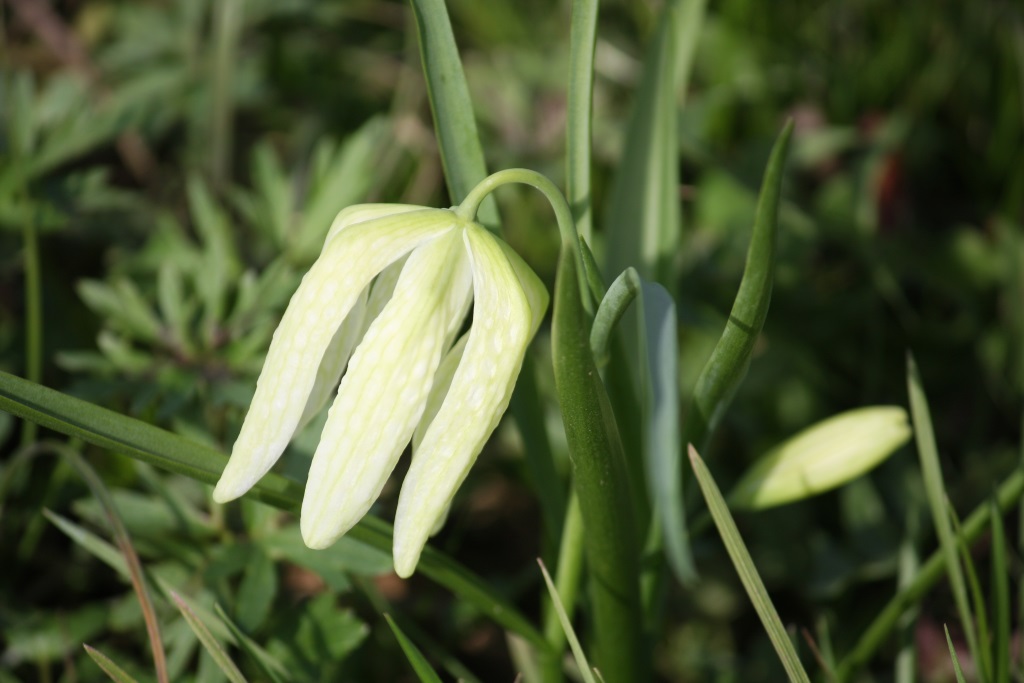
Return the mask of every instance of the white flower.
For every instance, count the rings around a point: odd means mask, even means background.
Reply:
[[[539,279],[513,250],[476,223],[459,217],[454,211],[403,205],[359,205],[343,210],[334,221],[320,256],[295,292],[275,333],[248,413],[213,497],[223,503],[243,495],[274,465],[298,428],[319,411],[335,388],[339,388],[311,464],[299,525],[306,545],[325,549],[358,522],[376,500],[406,445],[413,439],[414,457],[400,494],[395,523],[394,558],[397,574],[411,576],[429,535],[441,524],[455,493],[507,407],[527,347],[548,305],[548,294]],[[472,303],[473,319],[469,332],[455,341]]]

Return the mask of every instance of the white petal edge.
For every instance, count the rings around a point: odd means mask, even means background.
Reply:
[[[324,249],[335,236],[344,230],[360,223],[384,217],[424,210],[422,206],[399,204],[360,204],[347,207],[337,214],[325,238]]]
[[[409,256],[390,300],[369,329],[353,356],[329,415],[311,466],[300,517],[300,526],[305,543],[312,548],[326,548],[363,517],[378,497],[422,415],[438,364],[445,350],[445,340],[462,324],[463,304],[472,286],[471,266],[463,245],[460,229],[456,229],[418,248]]]
[[[313,387],[321,360],[335,333],[363,290],[377,273],[421,244],[451,229],[454,223],[454,214],[447,210],[423,209],[419,211],[382,216],[350,226],[330,240],[295,292],[275,333],[248,412],[228,463],[213,493],[214,501],[223,503],[244,495],[279,459],[295,431]]]
[[[463,234],[473,262],[474,298],[474,318],[464,354],[443,404],[425,434],[402,487],[395,519],[394,556],[396,574],[404,578],[412,575],[425,544],[508,405],[531,335],[532,317],[528,298],[498,240],[475,224]]]

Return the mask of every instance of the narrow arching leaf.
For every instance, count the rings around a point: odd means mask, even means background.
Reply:
[[[546,567],[542,561],[538,559],[543,578],[553,605],[574,657],[584,683],[596,683],[591,667],[573,628],[571,621],[559,597],[558,591],[554,584]]]
[[[462,201],[474,186],[486,176],[486,165],[476,126],[468,87],[444,0],[411,0],[420,44],[420,49],[441,157],[451,199],[456,204]],[[496,205],[492,196],[484,200],[478,213],[479,221],[493,229],[499,222]]]
[[[947,509],[946,493],[928,405],[920,375],[912,355],[907,356],[907,376],[909,400],[926,494],[936,532],[939,539],[959,617],[974,661],[981,663],[982,658],[969,600],[967,586],[958,555],[958,543]]]
[[[781,660],[790,681],[804,683],[811,682],[758,573],[751,557],[741,537],[726,503],[706,466],[694,447],[689,445],[689,455],[693,469],[710,511],[732,561],[772,643]]]
[[[227,455],[154,426],[0,371],[0,409],[42,426],[205,483],[216,484],[227,461]],[[494,593],[492,588],[478,576],[444,554],[426,547],[417,570],[478,608],[482,613],[541,648],[548,648],[543,636],[511,603]],[[254,497],[281,509],[298,513],[302,498],[302,485],[270,472],[253,487]],[[392,551],[392,526],[369,514],[348,533],[351,538],[386,552]]]
[[[104,654],[85,643],[83,646],[86,652],[93,661],[116,683],[136,683],[135,679]]]
[[[419,679],[423,683],[441,683],[441,678],[429,663],[417,646],[410,640],[406,636],[388,614],[384,614],[384,617],[399,643],[399,644]]]
[[[772,150],[762,183],[752,235],[743,276],[724,331],[698,378],[686,419],[684,443],[691,443],[700,448],[721,417],[746,374],[757,338],[766,319],[771,297],[774,273],[778,209],[784,166],[794,124],[790,121],[779,136]]]

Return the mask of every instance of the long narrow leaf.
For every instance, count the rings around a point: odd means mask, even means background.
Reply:
[[[487,175],[485,161],[478,134],[468,87],[444,0],[411,0],[420,42],[421,55],[444,171],[452,201],[457,204],[463,200],[473,187]],[[500,222],[493,197],[487,197],[481,206],[478,215],[483,223],[493,228]]]
[[[1010,606],[1009,569],[1007,562],[1007,541],[1001,513],[995,500],[990,498],[989,505],[992,517],[992,591],[993,629],[994,639],[993,656],[994,668],[992,680],[996,683],[1010,683],[1010,633],[1011,629]]]
[[[180,595],[172,591],[171,598],[192,630],[196,635],[220,670],[221,670],[231,683],[246,683],[246,679],[207,627]]]
[[[267,652],[244,633],[224,611],[219,604],[214,604],[214,611],[217,616],[228,628],[236,640],[238,646],[247,653],[263,674],[273,683],[285,683],[291,679],[285,666]]]
[[[593,200],[591,187],[592,117],[594,70],[594,59],[599,0],[573,0],[570,34],[570,68],[567,92],[566,151],[566,195],[572,209],[577,229],[583,239],[589,242],[592,236]]]
[[[210,484],[217,482],[228,457],[216,450],[188,440],[156,427],[0,371],[0,409],[40,425],[165,469]],[[506,628],[519,634],[538,647],[546,649],[545,640],[538,630],[510,603],[496,595],[487,583],[455,561],[427,546],[417,570],[479,608],[485,614]],[[271,505],[298,514],[301,505],[302,489],[300,484],[275,474],[267,474],[254,487],[253,496]],[[367,514],[349,533],[349,537],[389,553],[392,546],[392,526]]]
[[[707,502],[708,507],[740,578],[785,669],[790,681],[804,683],[811,682],[772,602],[741,537],[726,503],[721,493],[695,448],[690,444],[689,455],[697,480]]]
[[[623,156],[614,179],[607,215],[607,252],[604,272],[608,281],[628,267],[635,267],[644,279],[659,282],[674,290],[673,267],[681,237],[681,215],[678,190],[679,180],[676,122],[676,97],[677,38],[680,26],[678,0],[672,0],[666,4],[644,62],[645,68],[628,127]]]
[[[85,643],[83,646],[86,652],[93,661],[116,683],[136,683],[135,679],[104,654]]]
[[[569,617],[561,601],[557,590],[543,561],[538,559],[539,566],[555,611],[569,644],[584,683],[596,683],[591,667],[576,634]]]
[[[953,665],[957,683],[966,683],[966,681],[954,646],[949,633],[948,628],[944,623],[944,631]]]
[[[983,660],[969,602],[967,587],[958,555],[958,544],[947,509],[946,494],[928,405],[919,373],[912,355],[907,356],[907,378],[909,399],[920,463],[933,522],[939,539],[959,617],[974,661],[982,664]]]
[[[388,614],[383,615],[420,681],[424,683],[441,683],[441,678],[436,672],[416,645],[408,639],[402,631]]]
[[[686,421],[684,442],[702,448],[706,438],[715,427],[746,374],[755,343],[767,316],[773,284],[775,259],[778,209],[785,161],[793,128],[791,120],[780,134],[772,150],[762,183],[752,235],[743,276],[724,331],[697,380]]]

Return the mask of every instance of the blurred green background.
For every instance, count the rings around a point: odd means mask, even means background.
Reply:
[[[6,1],[0,16],[0,369],[29,376],[26,246],[38,239],[42,301],[41,379],[43,383],[226,449],[234,439],[277,319],[339,209],[356,202],[389,201],[448,206],[409,6],[400,2],[287,0]],[[768,447],[815,421],[860,404],[906,404],[904,354],[914,351],[927,387],[952,504],[966,515],[1019,461],[1024,352],[1024,7],[1010,0],[887,3],[879,0],[719,0],[708,4],[688,91],[677,93],[684,248],[678,259],[684,396],[722,329],[742,271],[758,184],[771,142],[788,117],[797,122],[781,217],[779,262],[771,311],[747,379],[710,448],[712,468],[723,490]],[[390,559],[356,544],[319,556],[298,545],[292,521],[254,504],[211,512],[205,487],[87,448],[122,510],[143,561],[154,574],[211,605],[215,599],[298,680],[413,680],[376,608],[388,600],[420,627],[432,653],[453,652],[481,680],[513,680],[502,632],[422,579],[405,585],[389,576]],[[79,647],[89,641],[145,680],[148,660],[135,598],[113,570],[40,516],[41,508],[105,537],[100,510],[71,468],[52,457],[12,466],[25,428],[0,412],[5,491],[0,536],[0,680],[99,681],[102,675]],[[905,448],[871,476],[818,499],[738,519],[784,619],[845,651],[893,591],[899,541],[910,532],[923,551],[933,549],[912,448]],[[563,183],[570,2],[448,1],[490,170],[524,165]],[[656,665],[664,681],[772,681],[780,671],[718,540],[705,538],[695,548],[704,583],[700,592],[672,591]],[[504,426],[457,497],[452,521],[436,543],[534,611],[539,516],[528,487],[514,425]],[[645,50],[661,6],[653,0],[611,0],[601,4],[594,111],[595,208],[600,225]],[[508,240],[551,285],[558,242],[548,210],[537,196],[511,190],[498,194]],[[922,681],[952,680],[940,628],[954,613],[941,586],[923,602],[916,629]],[[166,633],[178,680],[219,680],[187,629]],[[301,437],[284,465],[301,476],[318,436],[315,425]],[[890,680],[893,645],[864,680]],[[392,490],[377,509],[387,519],[395,498]]]

